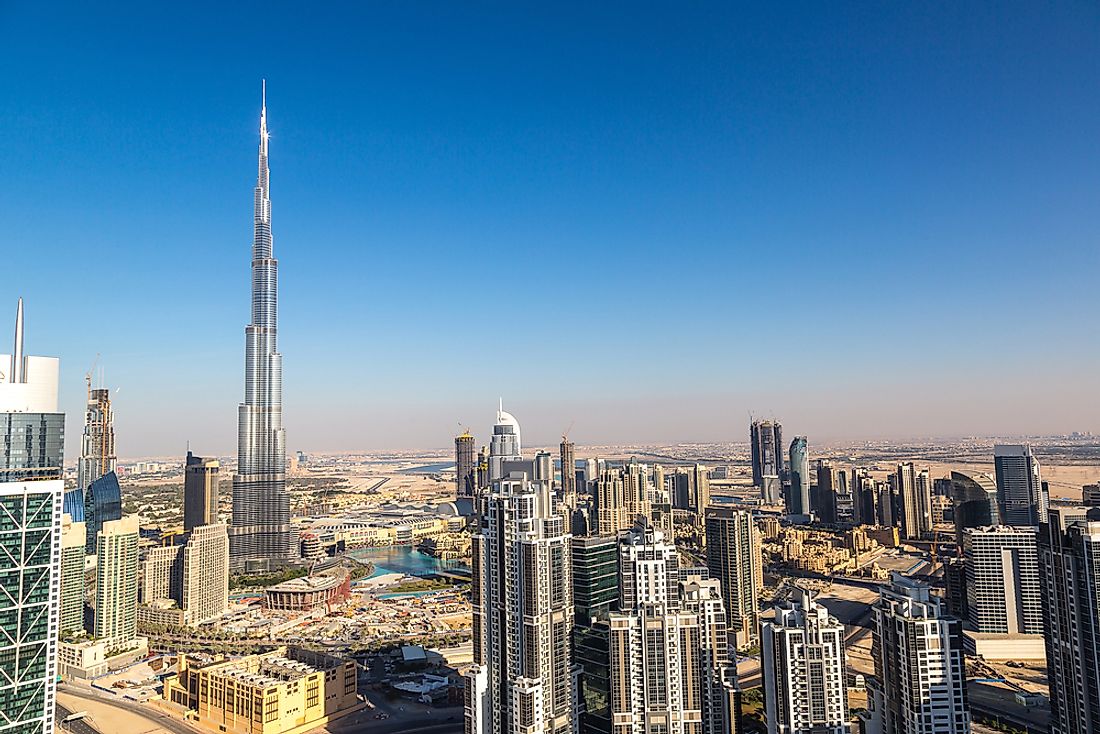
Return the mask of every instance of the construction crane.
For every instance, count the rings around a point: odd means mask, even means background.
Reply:
[[[85,376],[88,398],[90,401],[92,386],[93,376],[101,355],[97,353],[93,362]]]
[[[573,419],[569,425],[562,434],[562,442],[568,442],[568,436],[575,423]]]

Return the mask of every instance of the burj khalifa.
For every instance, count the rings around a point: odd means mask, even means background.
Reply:
[[[264,83],[260,125],[258,178],[254,193],[254,235],[251,270],[251,322],[246,328],[245,375],[245,397],[238,410],[238,465],[233,480],[230,544],[231,560],[235,570],[260,570],[280,565],[291,556],[292,540],[290,521],[289,496],[286,489],[286,449],[282,415],[282,362],[277,347],[277,263],[273,253],[268,160],[269,138],[266,115],[266,87]]]

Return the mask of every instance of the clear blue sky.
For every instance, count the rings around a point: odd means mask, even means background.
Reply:
[[[744,440],[748,411],[780,416],[790,432],[825,437],[1099,431],[1096,416],[1100,255],[1100,7],[1093,3],[798,3],[767,11],[723,3],[556,3],[539,8],[442,2],[89,4],[0,3],[0,338],[7,342],[17,294],[27,298],[28,350],[61,357],[71,456],[80,430],[84,372],[98,352],[116,396],[119,450],[123,456],[181,453],[188,438],[196,452],[232,453],[241,394],[260,78],[268,78],[275,249],[280,269],[288,446],[307,450],[446,445],[461,420],[484,438],[499,394],[519,417],[531,442],[552,441],[572,420],[578,443]]]

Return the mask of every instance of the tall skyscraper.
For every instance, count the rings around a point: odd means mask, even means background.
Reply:
[[[220,464],[217,460],[195,456],[188,450],[185,462],[184,493],[184,528],[186,532],[200,526],[218,523],[219,485]]]
[[[1039,462],[1033,455],[1030,444],[1020,445],[995,445],[994,450],[994,462],[999,506],[1002,522],[1008,525],[1036,526],[1046,521],[1048,498],[1042,482]]]
[[[97,638],[107,641],[111,647],[124,649],[133,643],[137,635],[136,621],[138,584],[137,580],[139,529],[138,516],[131,515],[121,519],[106,522],[98,534],[97,543],[97,569],[96,604],[94,620],[94,633]]]
[[[857,521],[862,524],[872,525],[876,524],[878,515],[878,499],[874,479],[866,468],[855,468],[851,470],[850,487],[853,494],[853,500],[857,508]]]
[[[608,660],[610,652],[608,619],[611,612],[619,607],[619,550],[617,538],[610,536],[572,537],[572,575],[575,622],[573,636],[574,661],[580,668],[578,697],[580,702],[579,734],[611,734],[610,694]]]
[[[59,633],[79,633],[84,630],[84,572],[86,541],[86,531],[84,522],[73,522],[70,516],[66,514],[63,518],[61,536]]]
[[[711,579],[680,582],[677,549],[652,527],[641,523],[623,536],[620,548],[620,611],[610,613],[610,684],[613,734],[633,734],[653,731],[654,722],[661,722],[662,731],[722,734],[728,731],[727,690],[725,683],[727,660],[725,621],[718,581]]]
[[[254,236],[251,273],[251,323],[246,327],[245,394],[238,411],[238,466],[233,481],[232,507],[231,554],[234,567],[266,569],[272,560],[277,565],[292,555],[289,496],[286,489],[286,455],[285,434],[282,422],[282,359],[277,347],[277,263],[273,251],[268,159],[269,139],[267,124],[265,91],[261,110],[257,184],[254,191]]]
[[[747,644],[758,636],[758,598],[763,586],[761,544],[757,528],[750,512],[726,507],[714,506],[709,510],[705,521],[707,565],[711,578],[720,580],[731,650]]]
[[[868,699],[871,730],[887,734],[967,734],[970,730],[970,716],[967,697],[961,622],[947,615],[941,598],[932,594],[927,585],[893,574],[891,585],[882,587],[879,601],[872,607],[873,627],[872,653],[876,678],[869,684]]]
[[[559,454],[561,477],[561,496],[563,504],[571,510],[575,510],[578,506],[575,451],[575,445],[563,435],[559,448]]]
[[[627,513],[622,474],[618,470],[606,467],[595,482],[595,502],[597,531],[599,535],[610,536],[614,537],[621,531],[629,528],[633,524]]]
[[[922,470],[926,478],[918,483],[918,474],[913,462],[898,464],[894,476],[894,490],[901,513],[902,536],[907,539],[921,539],[931,532],[931,485],[927,478],[927,470]]]
[[[778,477],[784,471],[784,445],[782,439],[782,426],[778,421],[760,420],[753,419],[750,426],[750,438],[752,462],[752,476],[754,486],[764,489],[764,477]]]
[[[705,513],[710,504],[710,488],[708,471],[706,467],[700,464],[694,464],[691,470],[692,508],[700,525],[702,524]]]
[[[0,730],[15,732],[53,732],[60,596],[60,555],[62,523],[64,416],[57,408],[59,362],[56,358],[24,355],[23,332],[23,299],[18,302],[13,355],[0,355],[0,548],[0,576],[3,580],[0,606]]]
[[[1039,558],[1045,616],[1045,642],[1051,713],[1050,734],[1097,734],[1100,730],[1100,662],[1097,655],[1097,642],[1100,636],[1100,513],[1082,508],[1050,508],[1046,523],[1041,525],[1039,539]]]
[[[837,496],[840,489],[839,477],[843,474],[826,459],[818,459],[815,467],[816,479],[816,488],[811,488],[811,504],[814,514],[820,522],[831,524],[837,522]]]
[[[519,422],[501,409],[498,414],[490,460],[494,477],[489,492],[481,497],[480,526],[473,539],[473,579],[471,595],[474,635],[474,668],[467,674],[465,718],[467,734],[559,734],[576,731],[577,716],[572,665],[573,604],[571,538],[553,491],[553,466],[549,453],[524,461],[519,455]]]
[[[802,518],[808,518],[811,513],[808,444],[806,436],[798,436],[792,442],[789,449],[790,463],[790,488],[787,500],[787,510],[789,515]]]
[[[91,376],[88,380],[88,395],[81,455],[78,465],[78,488],[85,489],[93,482],[109,472],[114,472],[117,467],[117,458],[115,446],[114,420],[109,388],[91,388]]]
[[[477,486],[475,450],[475,438],[467,430],[455,437],[456,483],[456,498],[473,498],[476,494]]]
[[[761,667],[765,693],[765,714],[769,734],[848,734],[848,713],[844,649],[845,627],[823,607],[815,602],[810,591],[795,587],[791,600],[775,606],[774,617],[761,622]]]
[[[965,530],[963,547],[966,573],[967,610],[970,624],[974,631],[988,634],[1039,635],[1043,633],[1044,604],[1039,576],[1037,539],[1039,530],[1033,527],[992,526]]]

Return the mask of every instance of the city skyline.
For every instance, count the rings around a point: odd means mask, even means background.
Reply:
[[[155,46],[134,30],[148,10],[122,8],[117,29],[74,8],[45,43],[24,29],[41,26],[35,7],[5,10],[5,59],[21,68],[0,81],[10,111],[0,115],[0,139],[9,175],[0,184],[6,262],[27,276],[0,289],[0,304],[27,298],[30,350],[62,357],[61,400],[68,417],[67,456],[76,456],[85,371],[99,353],[115,406],[119,456],[183,455],[188,441],[199,455],[230,455],[236,432],[231,407],[241,401],[239,325],[248,308],[238,286],[247,268],[247,192],[258,80],[271,81],[279,210],[288,447],[307,451],[447,447],[460,422],[480,424],[499,393],[548,433],[531,439],[549,446],[574,419],[577,444],[743,441],[746,415],[773,416],[812,441],[844,437],[1055,434],[1098,429],[1084,395],[1096,390],[1097,341],[1082,338],[1100,301],[1090,282],[1099,262],[1090,207],[1100,183],[1095,135],[1093,7],[1007,13],[943,8],[741,10],[617,8],[562,7],[551,18],[518,8],[485,17],[390,8],[298,19],[280,10],[220,9],[221,30],[189,66],[178,51],[207,29],[191,17],[162,28]],[[470,333],[494,306],[497,283],[523,283],[516,319],[536,326],[519,339],[529,367],[503,376]],[[812,364],[777,358],[760,370],[759,354],[788,352],[793,328],[815,344]],[[241,57],[241,49],[275,41],[314,51],[289,58]],[[647,357],[603,347],[627,326],[652,345]],[[899,335],[925,348],[927,360],[889,360]],[[111,59],[79,58],[91,26]],[[76,329],[81,310],[95,306],[101,329]],[[319,379],[317,367],[335,343],[342,358]],[[1008,334],[1025,335],[1030,349],[1007,353]],[[631,297],[646,282],[657,297]]]

